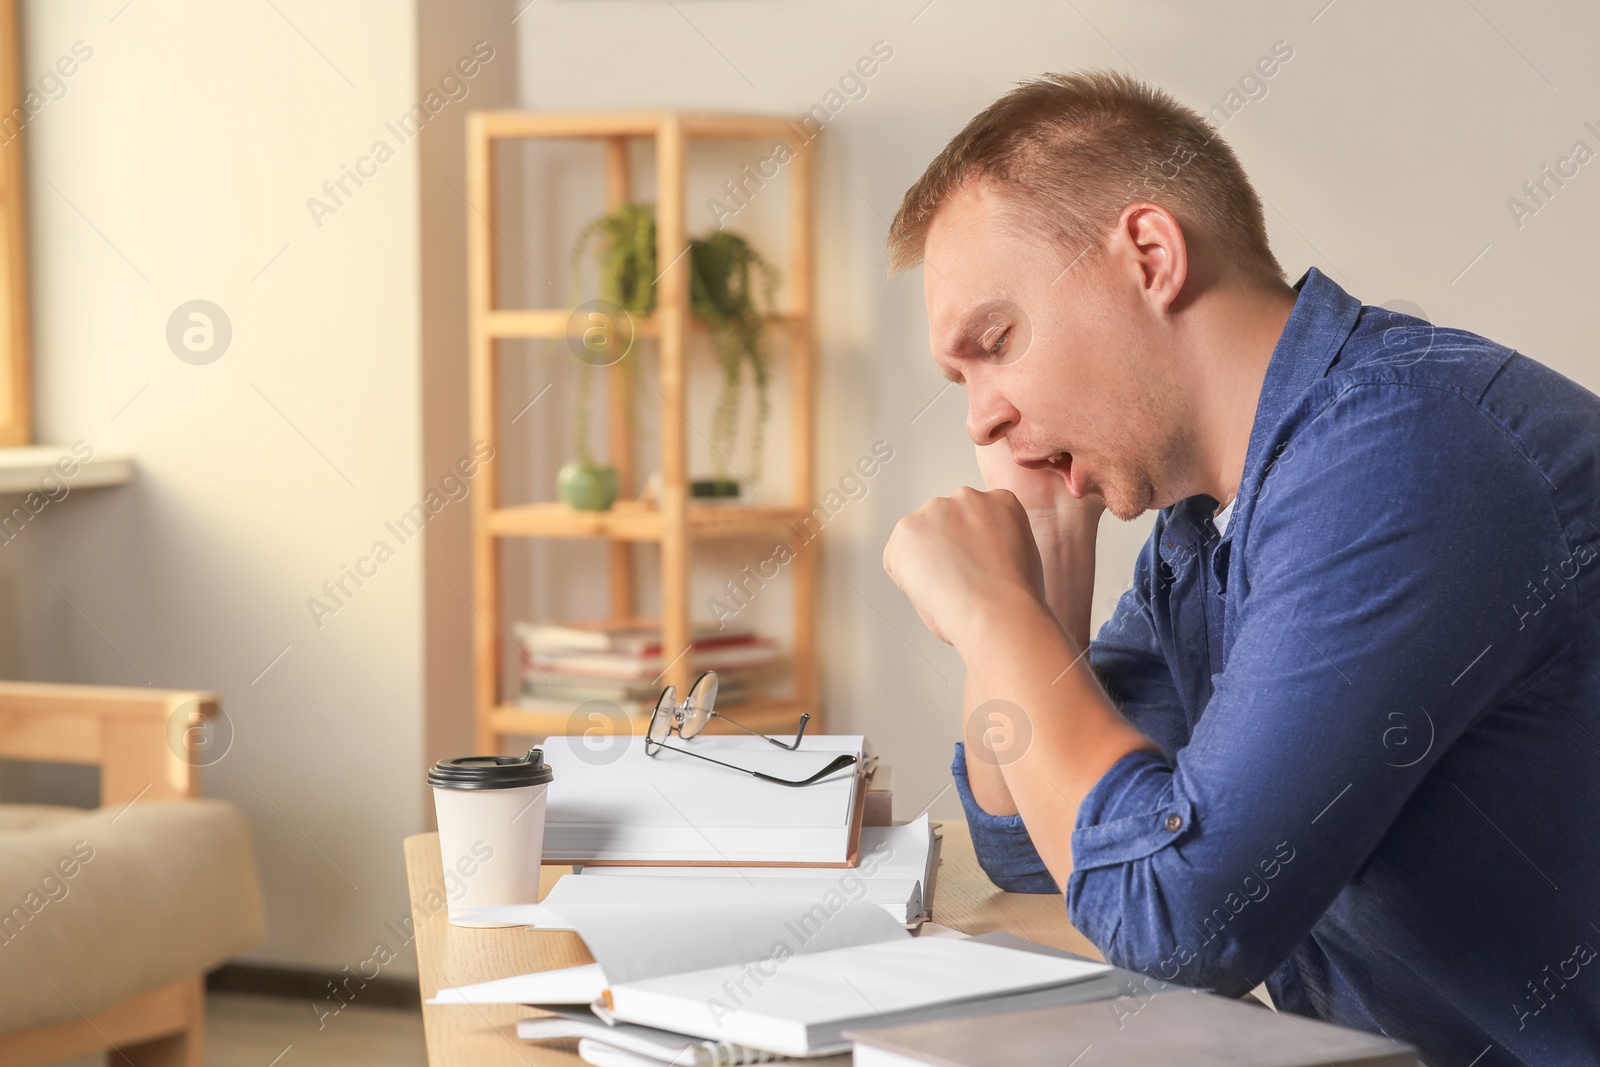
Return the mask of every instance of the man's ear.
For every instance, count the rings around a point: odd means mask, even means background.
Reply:
[[[1148,299],[1164,310],[1176,302],[1183,290],[1189,271],[1188,247],[1182,228],[1174,216],[1165,208],[1149,202],[1136,202],[1124,208],[1111,235],[1113,243],[1120,246],[1122,257],[1137,275],[1138,283]]]

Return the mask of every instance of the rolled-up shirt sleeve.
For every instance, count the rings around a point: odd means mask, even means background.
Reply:
[[[1061,892],[1039,855],[1019,815],[999,816],[986,812],[973,797],[965,766],[964,744],[957,741],[951,770],[957,792],[964,810],[979,865],[995,885],[1007,891],[1040,894]]]
[[[1074,867],[1064,891],[1070,919],[1114,963],[1168,980],[1240,996],[1287,959],[1377,846],[1418,785],[1469,726],[1501,701],[1539,643],[1518,629],[1513,605],[1529,577],[1529,559],[1562,559],[1566,544],[1539,473],[1469,398],[1384,382],[1346,387],[1294,435],[1294,445],[1264,483],[1240,489],[1258,494],[1236,581],[1245,580],[1228,660],[1189,743],[1169,761],[1150,751],[1129,754],[1103,776],[1081,803],[1071,840]],[[1398,722],[1432,739],[1424,754],[1400,762],[1386,751]],[[1409,426],[1407,450],[1394,449],[1391,428],[1397,418]]]

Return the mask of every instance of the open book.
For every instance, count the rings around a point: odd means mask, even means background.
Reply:
[[[846,1049],[842,1030],[910,1017],[931,1007],[954,1005],[1072,983],[1106,973],[1107,965],[969,940],[912,937],[880,907],[857,901],[834,908],[820,892],[809,909],[799,910],[792,899],[730,905],[685,898],[627,912],[570,905],[562,919],[583,938],[597,963],[439,991],[429,1004],[518,1003],[538,1006],[590,1003],[600,1017],[788,1055],[821,1055]]]
[[[548,864],[789,865],[850,865],[857,854],[865,791],[860,769],[865,746],[861,735],[807,736],[798,751],[786,751],[753,736],[702,735],[685,742],[674,735],[670,744],[743,767],[786,778],[804,779],[843,753],[854,755],[858,762],[813,785],[796,788],[770,782],[672,750],[646,755],[644,737],[551,736],[542,748],[554,774],[548,795],[543,861]]]
[[[937,1005],[954,1004],[1067,984],[1108,971],[1107,965],[1045,956],[966,939],[910,938],[859,945],[788,958],[775,956],[751,963],[729,965],[611,986],[603,998],[604,1006],[619,1020],[794,1056],[811,1056],[843,1051],[851,1046],[841,1032],[858,1027],[893,1024],[900,1015]]]

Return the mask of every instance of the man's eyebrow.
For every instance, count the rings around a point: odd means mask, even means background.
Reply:
[[[951,340],[945,349],[946,357],[952,359],[959,358],[975,345],[975,341],[987,317],[986,312],[980,308],[972,311],[965,315],[955,330],[949,335]],[[948,371],[945,377],[950,378]]]

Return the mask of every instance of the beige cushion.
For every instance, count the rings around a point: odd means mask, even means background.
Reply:
[[[248,824],[235,806],[216,800],[139,801],[131,806],[84,811],[28,805],[0,805],[0,1033],[90,1016],[129,997],[199,973],[260,942],[264,934],[263,908]]]

